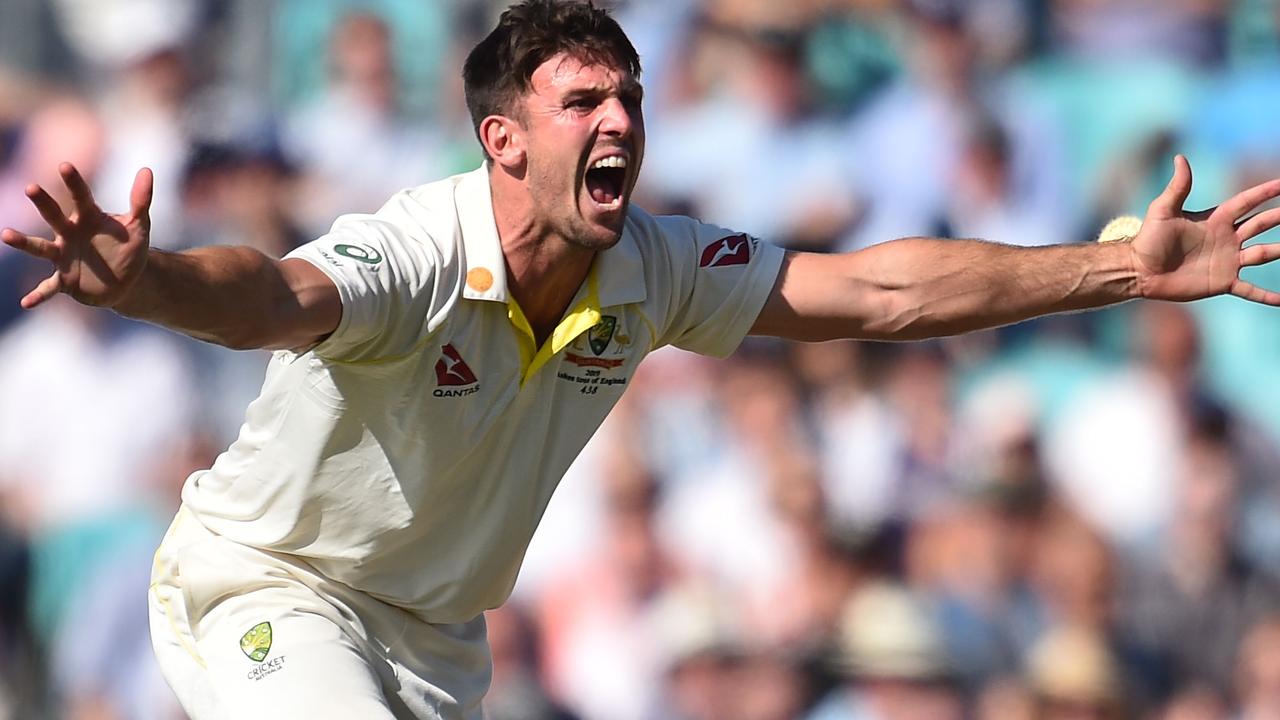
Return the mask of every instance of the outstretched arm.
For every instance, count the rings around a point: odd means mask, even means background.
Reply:
[[[1280,208],[1245,217],[1259,205],[1280,195],[1280,179],[1241,192],[1213,210],[1190,214],[1181,208],[1191,190],[1191,170],[1185,158],[1176,157],[1174,177],[1164,192],[1151,203],[1137,238],[1125,242],[1034,248],[1014,247],[976,240],[902,239],[843,255],[789,254],[772,293],[751,332],[808,341],[848,338],[883,340],[915,340],[955,334],[1012,323],[1046,314],[1094,308],[1135,298],[1187,301],[1229,293],[1257,302],[1280,306],[1280,293],[1264,290],[1239,279],[1240,268],[1268,263],[1280,257],[1280,244],[1263,244],[1241,249],[1246,241],[1280,224]]]
[[[337,289],[324,273],[303,260],[274,260],[248,247],[217,247],[170,253],[148,247],[153,179],[150,170],[142,169],[134,180],[128,214],[107,214],[98,207],[85,181],[71,164],[58,168],[76,206],[69,218],[42,187],[30,185],[26,193],[53,231],[53,240],[23,234],[11,229],[0,230],[0,240],[17,249],[53,263],[54,271],[21,300],[22,308],[31,309],[62,292],[85,304],[110,308],[126,316],[152,322],[207,341],[235,348],[301,348],[315,343],[336,329],[342,311]]]

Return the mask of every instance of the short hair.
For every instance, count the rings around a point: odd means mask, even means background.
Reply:
[[[518,111],[516,100],[531,88],[531,76],[542,63],[562,52],[584,63],[606,64],[628,72],[638,78],[641,70],[638,54],[622,29],[606,10],[597,7],[589,0],[525,0],[503,11],[496,27],[468,54],[463,71],[465,100],[478,138],[481,121],[491,115],[510,115]]]

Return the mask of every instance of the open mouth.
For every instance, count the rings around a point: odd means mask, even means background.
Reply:
[[[615,155],[602,158],[594,163],[588,170],[585,176],[586,187],[589,195],[596,204],[608,209],[614,209],[620,206],[627,178],[627,158]]]

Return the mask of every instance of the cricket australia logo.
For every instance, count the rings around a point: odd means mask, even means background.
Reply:
[[[243,635],[240,640],[240,646],[243,653],[250,659],[256,662],[262,662],[269,654],[272,643],[272,628],[269,622],[263,622],[256,625]]]
[[[258,681],[269,675],[282,669],[285,663],[285,656],[280,656],[267,661],[272,646],[273,636],[272,628],[270,622],[260,622],[243,634],[239,641],[240,648],[247,658],[256,663],[247,673],[247,679]]]
[[[457,350],[450,344],[445,344],[441,349],[441,356],[435,366],[435,372],[437,376],[438,388],[432,393],[436,397],[454,397],[472,394],[479,391],[478,379]]]
[[[595,325],[576,338],[564,355],[565,362],[557,373],[558,379],[577,385],[580,393],[586,395],[596,395],[601,387],[625,386],[629,380],[626,371],[618,371],[626,365],[627,351],[633,341],[624,327],[620,325],[618,317],[613,315],[602,315]]]
[[[604,315],[596,325],[589,329],[587,334],[589,347],[596,356],[603,354],[611,341],[617,325],[617,317],[610,315]]]

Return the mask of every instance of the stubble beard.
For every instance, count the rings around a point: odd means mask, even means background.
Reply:
[[[617,221],[606,224],[592,222],[588,216],[588,209],[592,207],[592,202],[581,182],[573,188],[569,203],[553,191],[548,193],[546,187],[555,185],[544,180],[545,176],[531,172],[531,194],[535,210],[544,213],[548,210],[555,210],[554,214],[545,216],[541,224],[572,247],[594,252],[610,249],[620,240],[625,223],[626,210],[629,206],[629,198],[624,199]]]

